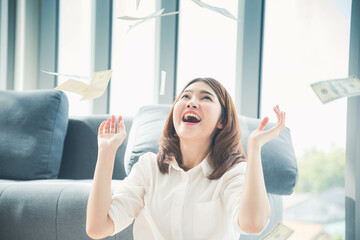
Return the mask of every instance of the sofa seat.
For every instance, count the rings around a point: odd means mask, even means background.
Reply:
[[[86,211],[87,201],[90,191],[92,180],[80,180],[60,179],[24,181],[8,180],[0,179],[0,216],[7,216],[5,217],[0,217],[0,239],[42,239],[46,240],[55,239],[90,239],[86,233]],[[107,238],[108,239],[132,239],[132,225],[116,236]],[[113,180],[112,189],[122,180]],[[7,229],[2,229],[4,225]],[[20,225],[21,228],[15,227]]]
[[[39,180],[21,181],[0,179],[0,216],[7,216],[6,218],[0,217],[0,239],[42,239],[46,240],[55,239],[65,239],[69,240],[90,239],[86,233],[86,212],[87,200],[90,192],[92,181],[91,179],[81,180],[61,179]],[[282,195],[268,194],[272,212],[269,224],[264,232],[268,232],[276,223],[282,221]],[[122,239],[129,240],[133,239],[132,233],[133,223],[130,226],[114,236],[104,239]],[[244,235],[241,239],[250,240],[259,239],[259,236]],[[122,180],[112,180],[112,192],[116,187]],[[8,226],[3,230],[1,226]],[[21,228],[15,227],[20,225]]]

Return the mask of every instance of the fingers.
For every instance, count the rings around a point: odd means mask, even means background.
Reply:
[[[278,120],[282,119],[281,118],[279,106],[278,105],[273,108],[277,116]]]
[[[118,120],[118,124],[117,133],[119,133],[121,131],[125,131],[125,127],[124,122],[122,118],[122,116],[119,116]]]
[[[104,128],[106,121],[103,121],[100,125],[100,126],[98,130],[98,135],[102,135],[104,130]]]
[[[266,116],[262,121],[258,129],[260,130],[258,131],[262,131],[265,127],[267,124],[269,120],[268,116],[267,118]]]
[[[277,125],[280,129],[280,130],[285,127],[285,121],[286,113],[281,111],[280,110],[279,106],[277,104],[275,108],[274,106],[274,110],[278,118],[278,121]]]
[[[286,126],[285,125],[286,114],[284,111],[283,114],[282,121],[283,119],[282,124],[282,128]]]
[[[116,116],[112,115],[111,119],[110,122],[111,120],[110,127],[110,132],[111,134],[115,134],[115,117]]]
[[[101,123],[99,127],[98,133],[99,135],[104,134],[113,134],[118,133],[122,131],[125,131],[125,127],[124,122],[121,115],[118,118],[117,128],[116,125],[116,119],[115,115],[112,115],[111,117]],[[110,131],[109,129],[110,127]]]
[[[108,118],[105,124],[104,134],[108,134],[109,132],[109,128],[111,120],[111,118]]]

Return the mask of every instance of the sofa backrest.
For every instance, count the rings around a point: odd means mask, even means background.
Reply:
[[[149,105],[141,108],[134,118],[124,116],[124,120],[127,132],[127,137],[117,152],[114,169],[113,179],[122,179],[130,172],[132,167],[138,160],[139,156],[147,152],[158,153],[158,140],[162,133],[165,122],[171,107],[170,105]],[[102,121],[110,116],[102,115],[100,116],[90,116],[79,118],[71,118],[69,121],[67,134],[65,140],[59,178],[74,179],[92,179],[97,161],[97,135],[98,127]],[[266,187],[269,193],[285,195],[292,193],[297,180],[298,171],[296,159],[289,130],[286,126],[280,133],[278,137],[263,146],[261,153],[263,169]],[[248,135],[259,126],[261,120],[238,115],[242,136],[242,144],[246,153],[246,143]],[[264,130],[271,128],[275,123],[269,122]]]
[[[110,115],[92,115],[94,116],[76,117],[69,118],[67,133],[65,139],[61,165],[59,174],[59,178],[64,179],[92,179],[94,174],[97,158],[98,149],[97,144],[97,138],[98,128],[102,121],[106,120]],[[118,150],[116,155],[113,175],[113,179],[123,179],[126,175],[123,160],[124,155],[128,138],[126,138]],[[132,124],[132,117],[128,116],[123,116],[126,130],[128,134]]]

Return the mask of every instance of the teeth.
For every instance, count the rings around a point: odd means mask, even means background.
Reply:
[[[194,117],[198,120],[200,121],[200,118],[196,115],[192,113],[187,113],[186,115],[185,113],[184,119],[186,119],[190,116]]]

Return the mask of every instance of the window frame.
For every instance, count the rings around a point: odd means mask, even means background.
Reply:
[[[358,173],[360,172],[360,151],[359,147],[360,141],[360,127],[358,123],[360,122],[360,96],[347,98],[347,122],[346,145],[346,157],[345,190],[345,229],[346,239],[356,239],[360,238],[360,227],[360,177]],[[351,21],[350,37],[349,60],[349,76],[356,75],[359,79],[360,75],[360,0],[352,0]]]

